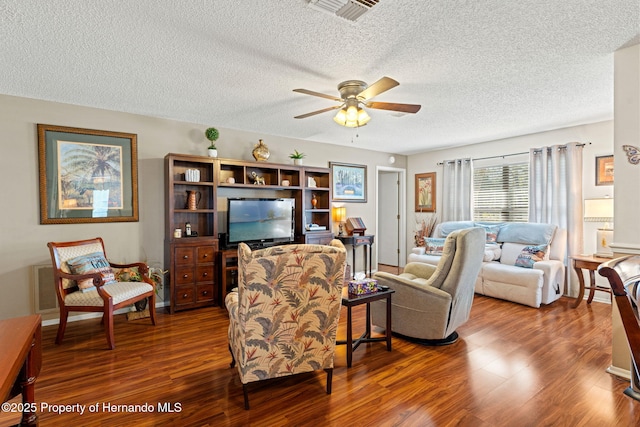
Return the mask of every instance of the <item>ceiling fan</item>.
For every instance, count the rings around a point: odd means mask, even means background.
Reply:
[[[407,113],[417,113],[420,109],[422,105],[410,104],[375,102],[370,101],[370,99],[399,85],[397,81],[388,77],[383,77],[369,86],[364,82],[359,80],[348,80],[343,82],[338,85],[338,90],[340,94],[341,98],[305,89],[295,89],[292,91],[309,95],[316,96],[340,102],[340,105],[334,106],[297,116],[295,118],[300,119],[323,113],[331,110],[340,109],[333,120],[339,124],[348,127],[357,127],[365,125],[370,119],[369,115],[366,112],[361,106],[369,108],[396,111]]]

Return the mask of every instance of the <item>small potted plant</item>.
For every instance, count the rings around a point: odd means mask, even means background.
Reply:
[[[219,137],[219,132],[216,128],[212,127],[210,127],[205,131],[205,135],[206,137],[210,142],[210,144],[208,148],[208,155],[211,157],[217,157],[217,149],[215,143],[215,142]]]
[[[295,165],[300,165],[302,164],[302,160],[305,156],[305,154],[297,151],[297,149],[294,149],[294,152],[289,155],[290,158],[293,159]]]

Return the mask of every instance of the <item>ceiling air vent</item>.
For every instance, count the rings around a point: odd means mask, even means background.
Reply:
[[[314,9],[355,22],[360,17],[379,2],[379,0],[309,0],[309,6]]]

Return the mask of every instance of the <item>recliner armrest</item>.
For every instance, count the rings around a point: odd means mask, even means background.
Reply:
[[[435,271],[437,267],[435,265],[418,262],[411,262],[406,264],[404,269],[404,273],[412,274],[416,276],[421,278],[428,279],[432,276]]]
[[[384,272],[376,272],[373,277],[377,280],[379,284],[388,286],[398,292],[402,292],[401,288],[423,294],[427,294],[435,296],[439,298],[443,298],[447,300],[451,300],[451,295],[437,288],[419,283],[407,278]]]

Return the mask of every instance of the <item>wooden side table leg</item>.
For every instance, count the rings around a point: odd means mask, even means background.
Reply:
[[[392,333],[391,306],[392,308],[391,299],[391,294],[388,294],[386,300],[386,332],[387,350],[392,352],[392,344],[391,337]]]
[[[353,263],[352,270],[352,275],[353,279],[355,279],[356,265],[355,266],[356,258],[356,246],[354,243],[352,246],[352,265]]]
[[[592,301],[594,297],[596,288],[595,275],[595,271],[593,270],[589,270],[590,284],[590,291],[589,296],[586,303],[590,304]]]
[[[351,367],[352,365],[353,342],[352,335],[352,307],[348,305],[347,310],[347,335],[346,339],[347,361],[347,367]]]
[[[370,308],[370,304],[368,301],[366,304],[366,323],[365,334],[365,338],[371,338],[371,321]]]
[[[580,289],[579,287],[579,292],[578,296],[573,305],[572,308],[575,308],[579,306],[584,297],[585,287],[584,278],[582,270],[579,268],[575,267],[575,262],[574,265],[574,269],[577,274],[579,281]]]

